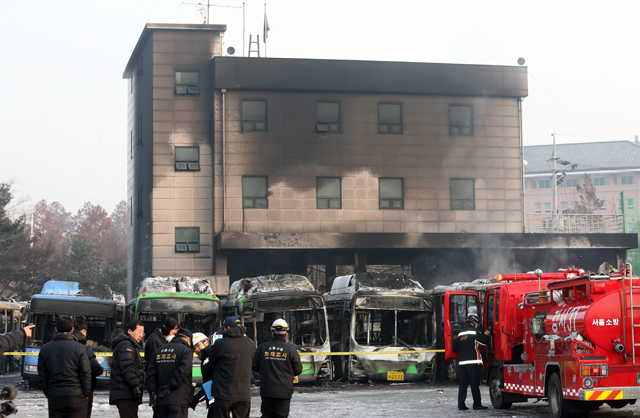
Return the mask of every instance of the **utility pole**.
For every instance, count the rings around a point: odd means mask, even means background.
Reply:
[[[552,164],[553,168],[553,175],[552,179],[553,183],[553,208],[552,210],[554,222],[557,217],[557,162],[555,132],[551,134],[553,138],[553,154],[552,158],[553,162]]]

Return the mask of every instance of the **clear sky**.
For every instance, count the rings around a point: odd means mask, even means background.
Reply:
[[[429,62],[499,65],[517,65],[517,59],[524,56],[529,72],[529,95],[524,102],[524,145],[549,144],[555,131],[558,143],[629,140],[640,134],[638,18],[640,6],[639,2],[551,1],[438,1],[270,0],[266,3],[269,23],[268,57],[281,57]],[[85,201],[101,205],[110,212],[118,201],[126,199],[126,80],[121,79],[124,67],[146,23],[203,23],[195,14],[197,0],[176,0],[38,1],[0,0],[0,181],[13,181],[16,194],[34,205],[38,200],[58,201],[75,214]],[[242,0],[210,0],[212,4],[232,7],[211,7],[211,23],[228,25],[224,47],[235,46],[237,56],[242,54]],[[263,35],[264,1],[245,0],[246,34]]]

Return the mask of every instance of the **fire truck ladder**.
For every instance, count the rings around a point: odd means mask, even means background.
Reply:
[[[640,312],[634,316],[634,310],[640,309],[640,305],[634,304],[634,290],[640,289],[640,286],[634,286],[631,275],[628,276],[625,274],[622,279],[623,287],[623,294],[624,292],[624,286],[627,279],[629,280],[630,306],[630,318],[632,326],[631,329],[631,334],[632,356],[633,364],[636,365],[636,357],[635,353],[636,347],[640,347],[640,344],[635,337],[636,333],[636,329],[640,328],[640,323],[636,323],[635,319],[636,315],[640,321]],[[626,296],[623,296],[623,321],[625,322],[623,326],[623,332],[626,334],[626,307],[624,307]],[[626,339],[626,335],[623,337]],[[624,344],[626,345],[626,340]]]

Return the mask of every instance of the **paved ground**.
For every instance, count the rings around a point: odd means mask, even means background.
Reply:
[[[484,411],[457,411],[457,386],[452,384],[407,383],[403,384],[378,384],[371,386],[367,384],[344,384],[332,383],[328,386],[316,386],[300,387],[292,399],[291,417],[323,418],[354,417],[362,418],[377,417],[411,418],[420,417],[471,417],[475,418],[490,417],[518,418],[525,417],[548,417],[548,410],[546,402],[515,404],[508,410],[497,410],[490,408]],[[14,402],[19,408],[18,417],[45,418],[47,413],[47,402],[40,391],[20,391],[18,397]],[[93,418],[118,417],[117,408],[108,404],[108,390],[98,390],[95,395]],[[628,406],[619,410],[614,410],[605,405],[599,411],[592,413],[591,418],[619,418],[640,417],[640,405]],[[260,418],[260,400],[257,387],[253,391],[251,418]],[[144,418],[152,418],[152,410],[144,403],[139,410],[139,417]],[[190,410],[190,417],[206,417],[206,409],[200,404],[195,412]],[[490,406],[487,387],[481,387],[484,405]],[[470,395],[466,405],[471,406]]]

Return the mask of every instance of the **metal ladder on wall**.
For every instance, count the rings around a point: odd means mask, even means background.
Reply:
[[[636,329],[640,329],[640,311],[634,315],[634,310],[640,309],[640,304],[634,304],[634,290],[640,290],[640,286],[637,285],[633,286],[633,277],[630,263],[625,263],[623,269],[623,276],[622,280],[623,286],[623,294],[624,292],[625,283],[628,279],[629,286],[630,306],[631,334],[632,360],[634,365],[636,365],[636,347],[640,347],[640,338],[636,340]],[[626,295],[623,295],[623,329],[625,334],[626,334],[626,307],[624,307],[626,299]],[[625,335],[625,340],[624,344],[626,345],[626,335]],[[638,318],[638,322],[634,319]]]
[[[252,51],[257,53],[257,57],[260,57],[260,52],[259,35],[256,35],[256,40],[252,42],[252,36],[250,33],[249,40],[249,44],[248,57],[252,57],[251,56]],[[253,43],[254,45],[255,43],[256,49],[252,49],[252,48]]]

